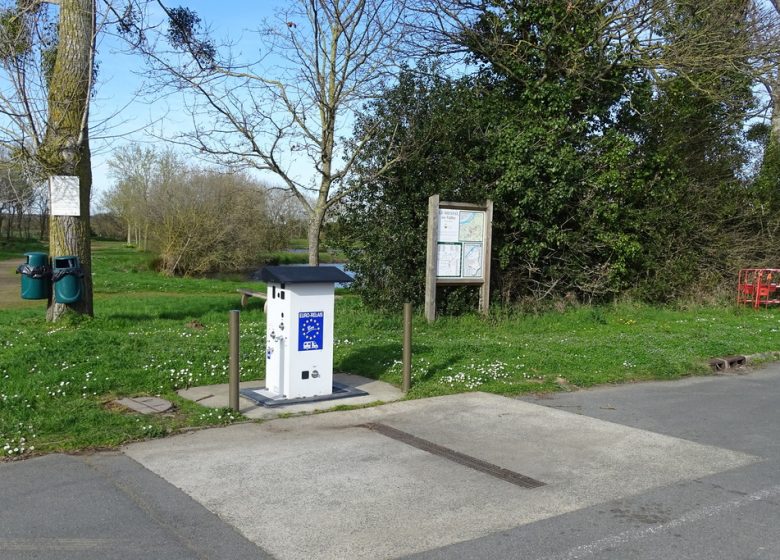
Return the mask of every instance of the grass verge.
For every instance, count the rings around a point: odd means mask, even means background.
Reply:
[[[3,309],[0,313],[0,457],[16,457],[45,452],[114,446],[133,440],[162,436],[187,427],[221,425],[239,419],[226,409],[212,410],[179,398],[175,391],[185,387],[227,382],[227,312],[238,305],[237,287],[247,287],[247,281],[167,278],[148,270],[150,257],[114,243],[99,243],[93,252],[96,318],[46,324],[43,301],[38,307]],[[520,315],[486,320],[474,315],[444,318],[429,326],[420,315],[415,317],[412,398],[479,390],[509,395],[570,389],[608,383],[674,378],[706,372],[707,357],[762,352],[780,349],[780,312],[769,310],[706,307],[683,310],[624,304],[598,308],[584,307],[538,315]],[[335,368],[401,385],[401,315],[380,314],[364,307],[356,297],[343,297],[336,303]],[[261,302],[251,302],[241,317],[241,376],[243,380],[264,377],[265,321]],[[140,416],[111,405],[116,397],[154,395],[174,401],[176,411],[163,416]]]

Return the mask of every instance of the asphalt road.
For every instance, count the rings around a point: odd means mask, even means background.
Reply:
[[[76,456],[52,455],[0,465],[0,560],[125,560],[154,559],[179,560],[212,559],[261,560],[269,557],[215,515],[169,484],[120,453],[100,453]]]
[[[780,364],[752,373],[598,389],[516,401],[478,394],[399,403],[383,407],[238,426],[134,445],[122,452],[72,456],[55,455],[0,465],[0,559],[90,559],[365,558],[574,560],[579,559],[622,560],[668,559],[749,560],[780,559]],[[362,422],[380,422],[414,436],[546,482],[544,488],[524,489],[366,429]]]

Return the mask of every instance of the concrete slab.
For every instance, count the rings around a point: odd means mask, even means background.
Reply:
[[[124,398],[114,401],[115,403],[128,408],[136,412],[144,414],[157,414],[166,412],[172,409],[172,403],[164,399],[153,397],[133,397],[131,398]]]
[[[404,395],[401,390],[387,383],[355,375],[340,373],[335,373],[334,381],[365,391],[368,395],[335,400],[281,406],[276,408],[266,408],[240,395],[239,400],[239,408],[241,413],[252,419],[272,419],[280,416],[299,415],[330,410],[338,407],[349,406],[358,406],[376,403],[388,403],[402,399]],[[191,388],[178,391],[179,395],[186,399],[197,402],[205,407],[219,408],[228,406],[229,384],[218,384]],[[248,389],[264,387],[264,380],[242,381],[239,389]]]
[[[473,393],[424,400],[397,402],[386,406],[233,426],[127,446],[124,452],[184,491],[280,560],[362,558],[393,558],[491,534],[603,502],[637,494],[656,487],[732,469],[758,461],[757,457],[662,435],[489,394]],[[525,489],[360,427],[367,422],[380,422],[435,443],[547,483],[545,487]]]

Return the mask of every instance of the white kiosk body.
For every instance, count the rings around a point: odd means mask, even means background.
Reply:
[[[260,277],[267,282],[266,369],[266,393],[273,398],[294,399],[330,395],[333,390],[334,291],[336,282],[351,282],[352,278],[336,267],[292,266],[264,267]]]

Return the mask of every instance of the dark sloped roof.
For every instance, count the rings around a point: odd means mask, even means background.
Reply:
[[[261,271],[261,279],[266,282],[283,283],[341,283],[352,282],[353,278],[338,268],[333,266],[266,266]]]

